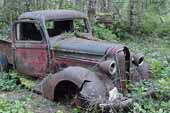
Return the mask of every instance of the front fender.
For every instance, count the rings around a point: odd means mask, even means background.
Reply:
[[[87,97],[89,95],[97,98],[98,97],[100,96],[101,97],[105,96],[106,92],[106,89],[103,82],[99,79],[97,75],[89,70],[81,67],[69,67],[53,75],[49,76],[43,80],[41,84],[42,92],[43,96],[51,100],[54,100],[55,87],[61,82],[64,81],[69,81],[75,84],[80,90],[80,94],[85,97]],[[89,83],[88,88],[87,86],[88,82]],[[87,83],[85,84],[85,83],[87,80]],[[83,86],[84,84],[86,85],[85,86]]]
[[[135,82],[139,82],[141,80],[148,80],[150,76],[150,67],[148,63],[144,62],[140,65],[138,66],[136,66],[132,64],[131,76],[130,80],[131,78],[131,81],[135,83]]]

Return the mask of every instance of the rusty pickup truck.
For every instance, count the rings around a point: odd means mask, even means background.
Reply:
[[[126,46],[120,44],[114,43],[98,40],[92,36],[92,29],[90,24],[86,15],[80,12],[71,10],[45,10],[43,11],[39,11],[27,12],[19,16],[17,21],[13,23],[11,29],[10,38],[7,40],[0,40],[0,64],[1,70],[7,70],[11,66],[15,69],[20,73],[26,76],[31,76],[41,80],[41,83],[37,86],[39,86],[39,92],[45,97],[51,100],[55,100],[66,95],[78,95],[77,98],[89,101],[96,101],[101,104],[104,103],[113,103],[118,98],[120,98],[119,93],[123,95],[124,98],[128,92],[127,85],[126,87],[127,82],[137,82],[141,80],[148,79],[149,75],[149,69],[148,65],[144,61],[144,57],[137,54],[132,53]]]

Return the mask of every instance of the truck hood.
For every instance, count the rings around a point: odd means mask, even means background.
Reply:
[[[79,53],[89,54],[98,55],[104,55],[109,48],[113,48],[118,49],[123,48],[123,46],[119,44],[110,43],[101,41],[96,41],[84,39],[78,38],[74,37],[76,38],[69,38],[61,40],[56,41],[52,40],[51,39],[51,44],[54,49],[58,51],[72,52]]]

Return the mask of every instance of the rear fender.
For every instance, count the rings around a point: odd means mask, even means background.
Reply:
[[[51,100],[54,100],[55,88],[60,82],[65,81],[69,81],[73,83],[79,88],[80,92],[80,93],[83,97],[92,96],[97,98],[99,96],[103,97],[104,95],[105,97],[106,89],[103,82],[92,72],[87,69],[80,67],[67,67],[69,68],[65,68],[64,70],[57,73],[53,75],[49,76],[42,81],[41,86],[41,92],[43,96]]]

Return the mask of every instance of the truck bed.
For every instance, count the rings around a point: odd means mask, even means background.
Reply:
[[[12,50],[12,45],[11,41],[4,40],[0,40],[0,53],[6,56],[8,60],[8,61],[11,65],[13,61]]]

